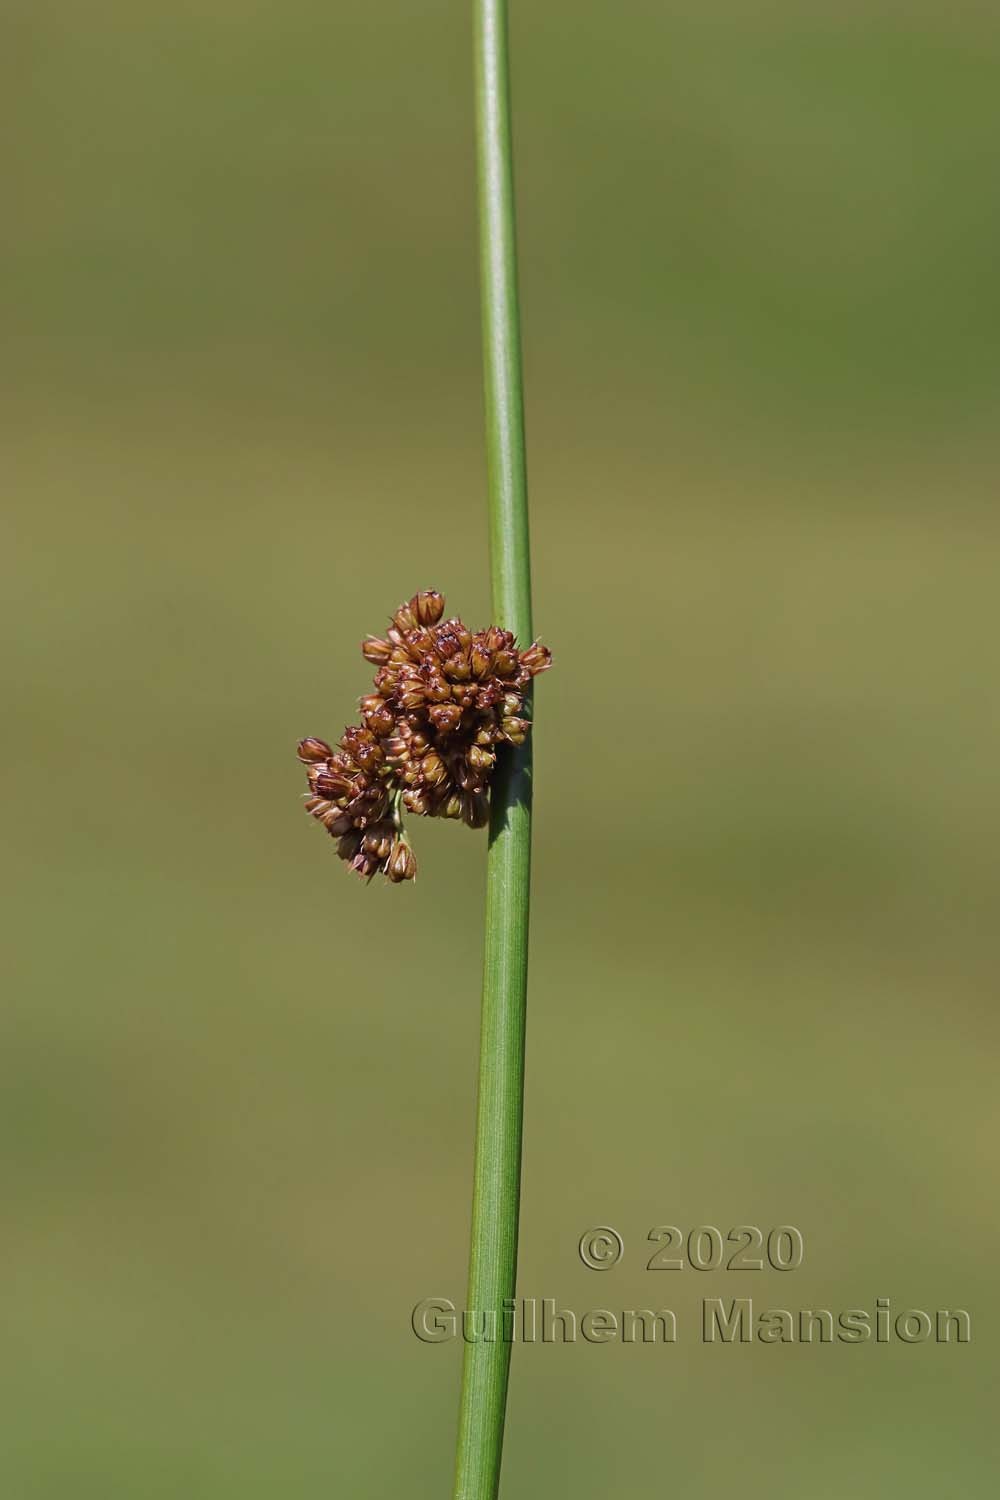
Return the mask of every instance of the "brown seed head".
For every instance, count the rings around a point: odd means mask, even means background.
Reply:
[[[298,755],[307,767],[311,795],[306,809],[336,837],[338,853],[356,872],[369,879],[380,870],[393,884],[414,877],[415,857],[401,832],[400,809],[416,815],[460,819],[477,828],[488,822],[490,787],[498,746],[523,744],[531,725],[523,712],[525,692],[532,677],[551,666],[551,653],[536,641],[521,653],[511,633],[494,625],[474,633],[458,618],[442,619],[445,599],[434,589],[415,594],[394,612],[384,638],[367,636],[361,653],[376,669],[374,691],[360,700],[362,724],[347,727],[336,751],[321,739],[302,740]]]

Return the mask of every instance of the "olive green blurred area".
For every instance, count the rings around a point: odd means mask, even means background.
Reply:
[[[512,38],[537,628],[557,662],[536,693],[536,833],[520,1292],[575,1309],[673,1307],[678,1344],[516,1348],[504,1472],[507,1496],[967,1497],[993,1494],[996,1243],[997,509],[999,16],[988,4],[761,0],[611,5],[516,5]],[[301,811],[297,738],[339,735],[369,677],[356,643],[417,587],[439,587],[473,626],[489,617],[473,173],[470,6],[7,0],[0,32],[9,162],[2,245],[5,715],[1,1486],[9,1499],[448,1495],[461,1347],[418,1343],[408,1319],[419,1298],[464,1296],[485,838],[449,824],[414,829],[421,877],[406,890],[355,882]],[[700,1299],[751,1295],[756,1307],[967,1308],[969,1345],[705,1346]],[[647,1272],[650,1228],[797,1225],[806,1253],[796,1272]],[[626,1255],[612,1271],[587,1271],[576,1243],[595,1224],[619,1229]]]

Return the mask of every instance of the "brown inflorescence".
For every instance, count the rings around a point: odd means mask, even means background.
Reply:
[[[460,819],[474,829],[488,823],[491,776],[501,747],[523,744],[531,726],[522,713],[530,679],[551,666],[551,652],[537,642],[520,652],[512,634],[495,626],[473,633],[458,618],[443,620],[444,597],[433,590],[418,593],[394,613],[384,638],[368,636],[361,647],[365,659],[377,668],[373,692],[360,700],[362,724],[347,727],[336,751],[320,739],[302,740],[297,753],[307,768],[309,792],[305,808],[336,838],[338,855],[369,880],[380,871],[393,883],[414,878],[417,864],[402,829],[402,809],[417,815]]]

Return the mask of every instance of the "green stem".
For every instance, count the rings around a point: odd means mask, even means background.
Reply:
[[[531,735],[525,745],[500,757],[494,777],[487,871],[483,990],[469,1280],[466,1306],[472,1315],[469,1332],[480,1336],[465,1344],[456,1467],[455,1500],[493,1500],[498,1492],[511,1346],[504,1306],[515,1294],[521,1155],[531,836]],[[475,0],[476,101],[482,307],[491,573],[494,621],[515,633],[523,647],[532,641],[528,520],[512,172],[506,0]]]

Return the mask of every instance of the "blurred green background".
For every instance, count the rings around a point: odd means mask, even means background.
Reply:
[[[996,632],[1000,17],[988,4],[763,0],[516,6],[513,48],[537,627],[557,658],[538,690],[536,855],[521,1290],[575,1308],[672,1305],[682,1326],[676,1347],[534,1347],[514,1352],[505,1494],[875,1497],[993,1494],[996,1208]],[[9,1499],[448,1495],[461,1348],[418,1344],[408,1318],[419,1297],[464,1294],[485,839],[449,825],[415,829],[422,876],[412,890],[354,882],[300,811],[299,735],[338,735],[368,679],[355,643],[416,587],[437,586],[474,625],[488,617],[468,5],[6,0],[0,66],[11,159],[0,253],[4,324],[5,947],[3,1024],[2,1489]],[[700,1298],[743,1295],[764,1306],[968,1307],[970,1346],[703,1347],[696,1334]],[[646,1273],[651,1226],[747,1223],[800,1227],[806,1263],[794,1274]],[[582,1267],[575,1244],[593,1223],[618,1227],[627,1255],[604,1276]]]

